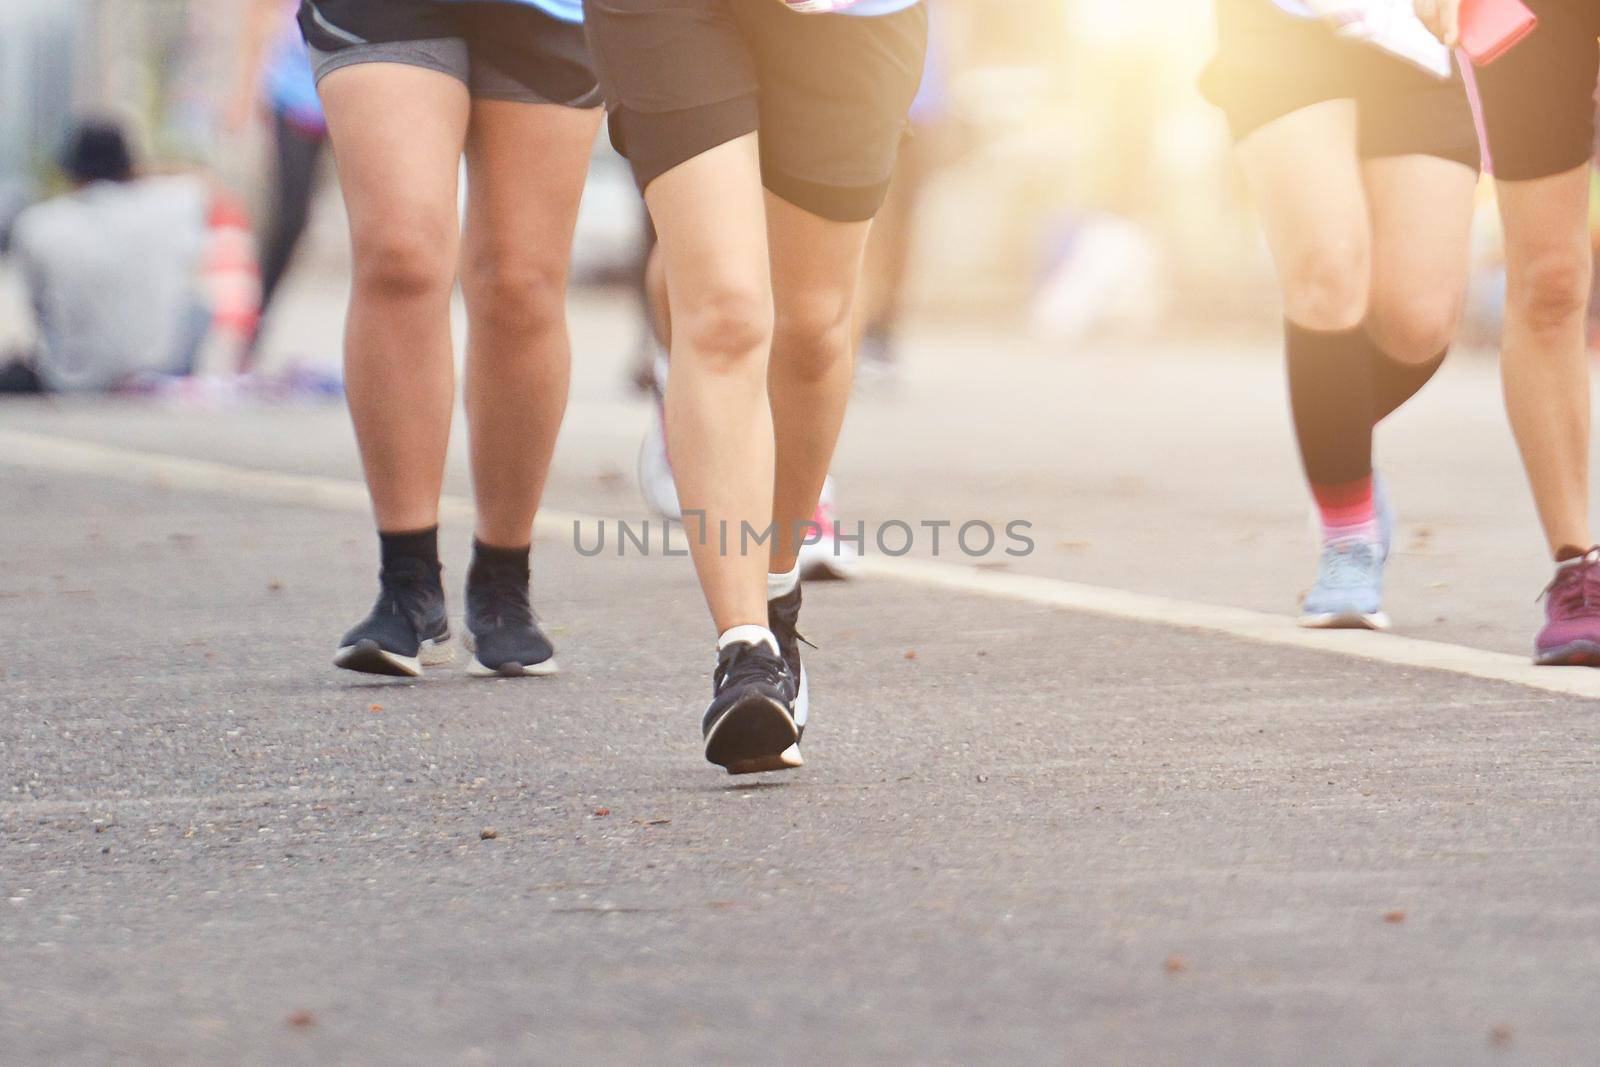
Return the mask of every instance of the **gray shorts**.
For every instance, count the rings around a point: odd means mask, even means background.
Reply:
[[[393,6],[375,5],[384,14],[368,25],[358,18],[374,8],[363,5],[344,10],[338,0],[306,0],[301,17],[317,81],[344,67],[367,63],[396,63],[436,71],[459,80],[475,98],[587,108],[597,107],[603,102],[581,28],[547,16],[535,8],[518,4],[422,4],[388,1]],[[416,11],[416,16],[405,22],[396,17]]]

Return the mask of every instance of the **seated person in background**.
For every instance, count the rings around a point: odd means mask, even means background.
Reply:
[[[35,352],[0,366],[0,392],[74,392],[110,390],[142,374],[188,374],[213,319],[202,283],[208,257],[208,230],[217,217],[208,183],[195,176],[137,177],[127,140],[118,125],[89,120],[70,134],[59,165],[74,188],[23,210],[15,221],[9,247],[36,315],[39,341]]]

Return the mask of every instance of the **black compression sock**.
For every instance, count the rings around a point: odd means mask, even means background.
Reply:
[[[469,572],[469,582],[473,581],[473,574],[480,566],[498,569],[517,569],[525,573],[530,571],[531,545],[518,548],[504,548],[487,545],[474,537],[472,566]]]
[[[1372,347],[1363,327],[1329,332],[1312,330],[1286,322],[1286,348],[1291,412],[1306,473],[1312,485],[1339,486],[1354,483],[1371,476],[1372,431],[1374,416]]]
[[[1374,423],[1380,422],[1414,396],[1435,375],[1448,353],[1448,348],[1427,362],[1413,364],[1401,362],[1387,355],[1374,344],[1371,348],[1373,363],[1373,385]]]
[[[382,561],[385,568],[398,559],[413,559],[420,560],[437,570],[441,567],[438,551],[438,527],[434,526],[422,530],[398,532],[379,531]]]

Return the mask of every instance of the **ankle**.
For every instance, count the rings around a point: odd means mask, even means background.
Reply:
[[[1372,474],[1356,480],[1340,484],[1312,484],[1311,488],[1318,512],[1323,543],[1349,539],[1377,542],[1381,539]]]
[[[798,561],[790,569],[784,572],[770,572],[767,576],[767,598],[769,602],[790,595],[800,584],[800,567]]]
[[[720,634],[717,643],[717,649],[719,653],[726,650],[730,645],[743,642],[752,645],[766,644],[775,655],[780,651],[775,635],[764,625],[744,624],[731,627]]]
[[[1554,551],[1554,561],[1558,566],[1578,561],[1587,555],[1593,549],[1580,547],[1570,543],[1564,543]]]
[[[438,550],[438,525],[421,529],[408,531],[379,531],[381,562],[385,570],[402,561],[418,561],[437,572],[442,570]]]
[[[531,546],[509,548],[491,546],[474,537],[471,563],[468,568],[467,583],[469,588],[478,587],[496,581],[515,580],[526,586],[531,577]]]
[[[531,557],[531,544],[527,543],[509,547],[488,543],[475,535],[472,545],[472,561],[493,565],[504,565],[527,564]]]

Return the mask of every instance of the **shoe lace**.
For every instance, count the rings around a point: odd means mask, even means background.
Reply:
[[[498,569],[490,567],[474,576],[472,595],[477,613],[497,626],[513,625],[530,626],[535,622],[530,602],[527,573],[520,569]]]
[[[1565,615],[1600,613],[1600,546],[1595,546],[1576,562],[1561,567],[1540,595],[1540,599],[1547,598],[1553,607]]]
[[[715,679],[717,693],[730,684],[750,683],[783,689],[787,672],[785,662],[764,646],[751,645],[742,642],[733,646],[719,663]]]
[[[787,649],[790,639],[814,649],[818,647],[798,631],[799,606],[797,602],[792,608],[776,608],[770,611],[770,626],[778,640],[781,649]]]
[[[1324,551],[1321,584],[1331,588],[1346,589],[1359,587],[1368,583],[1377,557],[1377,547],[1365,541],[1357,539],[1342,539],[1328,544]]]

